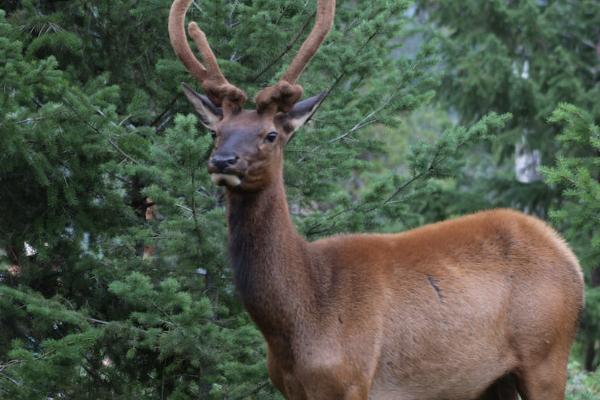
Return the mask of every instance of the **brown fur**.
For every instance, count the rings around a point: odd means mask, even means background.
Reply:
[[[290,219],[283,183],[283,148],[296,130],[311,117],[324,97],[319,95],[296,104],[299,88],[292,82],[283,81],[265,91],[264,107],[248,111],[224,101],[222,110],[212,97],[206,98],[184,86],[185,93],[201,117],[202,123],[215,132],[215,145],[208,169],[217,183],[227,186],[229,245],[235,281],[243,303],[267,341],[269,374],[274,385],[290,400],[500,400],[515,400],[518,392],[524,400],[564,400],[567,361],[583,302],[583,278],[576,258],[558,234],[540,220],[511,210],[492,210],[395,234],[360,234],[336,236],[309,243],[297,233]],[[319,0],[318,30],[322,42],[333,17],[334,1]],[[182,25],[184,11],[190,0],[176,1],[173,6]],[[312,53],[301,56],[307,62],[319,45],[311,42]]]
[[[342,235],[308,243],[296,233],[289,218],[281,180],[259,192],[243,193],[230,190],[228,194],[231,254],[237,285],[245,305],[267,340],[269,351],[269,372],[273,382],[288,399],[476,399],[515,399],[517,386],[527,400],[556,400],[564,398],[567,359],[582,305],[582,276],[576,259],[558,235],[541,221],[510,210],[494,210],[428,226],[399,234]]]
[[[218,119],[214,116],[202,119],[217,133],[209,172],[237,176],[240,183],[227,189],[230,250],[236,285],[248,311],[268,342],[268,371],[274,384],[290,400],[348,399],[353,400],[414,400],[515,399],[517,390],[525,400],[564,400],[567,360],[583,301],[583,282],[577,260],[560,237],[540,220],[509,210],[488,211],[397,234],[341,235],[309,243],[297,233],[290,220],[282,179],[283,149],[298,123],[314,110],[317,99],[289,113],[261,114],[256,111],[244,111]],[[235,162],[227,167],[217,166],[212,160],[221,154],[235,154]],[[214,107],[203,107],[195,94],[187,93],[201,114]],[[269,132],[278,134],[274,142],[266,142]]]
[[[269,343],[269,372],[274,384],[289,399],[413,399],[418,400],[514,399],[518,390],[527,400],[563,400],[567,359],[583,301],[583,280],[576,258],[557,234],[541,221],[511,210],[490,211],[435,224],[399,234],[363,234],[335,236],[310,243],[297,234],[290,219],[282,179],[283,147],[290,134],[272,118],[258,118],[255,111],[247,111],[237,117],[225,118],[212,126],[218,132],[213,155],[225,152],[238,154],[240,160],[223,172],[239,176],[242,184],[227,189],[230,250],[236,284],[245,306]],[[280,133],[278,141],[266,145],[263,135],[273,128]]]

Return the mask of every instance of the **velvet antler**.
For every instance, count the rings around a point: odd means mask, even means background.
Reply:
[[[277,110],[284,112],[289,111],[298,100],[302,97],[303,89],[300,85],[295,83],[309,62],[315,54],[331,29],[333,24],[336,3],[335,0],[318,0],[315,25],[281,79],[276,85],[268,87],[259,92],[255,99],[258,111],[265,110],[273,105],[277,105]]]
[[[193,0],[175,0],[172,4],[169,15],[168,28],[170,38],[173,49],[190,73],[199,80],[205,93],[216,106],[223,106],[225,110],[234,108],[239,110],[246,99],[246,94],[239,88],[229,83],[222,73],[212,50],[203,31],[193,22],[189,24],[188,31],[202,55],[205,66],[195,57],[188,43],[184,27],[186,13]]]

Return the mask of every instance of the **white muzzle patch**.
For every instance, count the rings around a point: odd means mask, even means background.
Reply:
[[[241,180],[238,176],[230,174],[213,173],[213,174],[209,175],[211,176],[211,181],[215,184],[217,185],[221,185],[225,184],[231,187],[235,187],[240,185],[241,184]]]

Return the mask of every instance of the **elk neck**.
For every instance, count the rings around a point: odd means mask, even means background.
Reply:
[[[229,248],[235,283],[245,306],[254,320],[265,335],[286,335],[280,330],[291,328],[299,315],[310,306],[310,299],[314,298],[310,280],[311,260],[308,254],[306,241],[297,232],[290,217],[282,176],[280,176],[262,190],[250,193],[227,190],[227,207],[229,234]]]

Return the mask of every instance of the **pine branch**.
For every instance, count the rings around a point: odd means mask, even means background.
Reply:
[[[306,20],[300,29],[292,39],[286,46],[282,52],[276,57],[265,67],[256,75],[252,78],[252,82],[257,82],[259,78],[263,75],[281,60],[295,45],[301,37],[304,32],[309,25],[310,22],[313,18],[317,14],[313,12],[310,17]]]
[[[265,380],[260,384],[256,387],[248,392],[240,396],[234,398],[231,400],[239,400],[246,399],[253,395],[257,393],[261,390],[266,387],[270,384],[269,380]]]
[[[79,121],[87,126],[99,135],[104,136],[103,132],[80,115],[72,104],[65,98],[63,98],[64,103],[67,105]],[[141,163],[121,149],[118,144],[113,141],[108,135],[107,140],[111,146],[127,159],[138,165],[141,165]],[[94,108],[95,112],[99,115],[108,120],[111,124],[117,128],[122,128],[117,124],[113,121],[108,119],[104,113],[98,108]]]
[[[0,372],[4,371],[4,370],[9,368],[15,365],[22,363],[22,360],[11,360],[3,364],[0,364]]]
[[[5,379],[12,383],[13,384],[17,386],[22,386],[22,383],[16,380],[4,373],[5,372],[0,371],[0,377]]]
[[[133,162],[134,164],[141,165],[141,163],[125,152],[109,137],[107,137],[108,142],[112,145],[112,147],[116,150],[122,155],[126,158]]]
[[[172,109],[179,97],[179,93],[178,95],[174,96],[170,102],[168,104],[164,111],[159,114],[150,124],[152,126],[156,126],[156,131],[159,132],[164,125],[171,118],[167,118],[166,121],[163,121],[164,116],[172,113]]]

